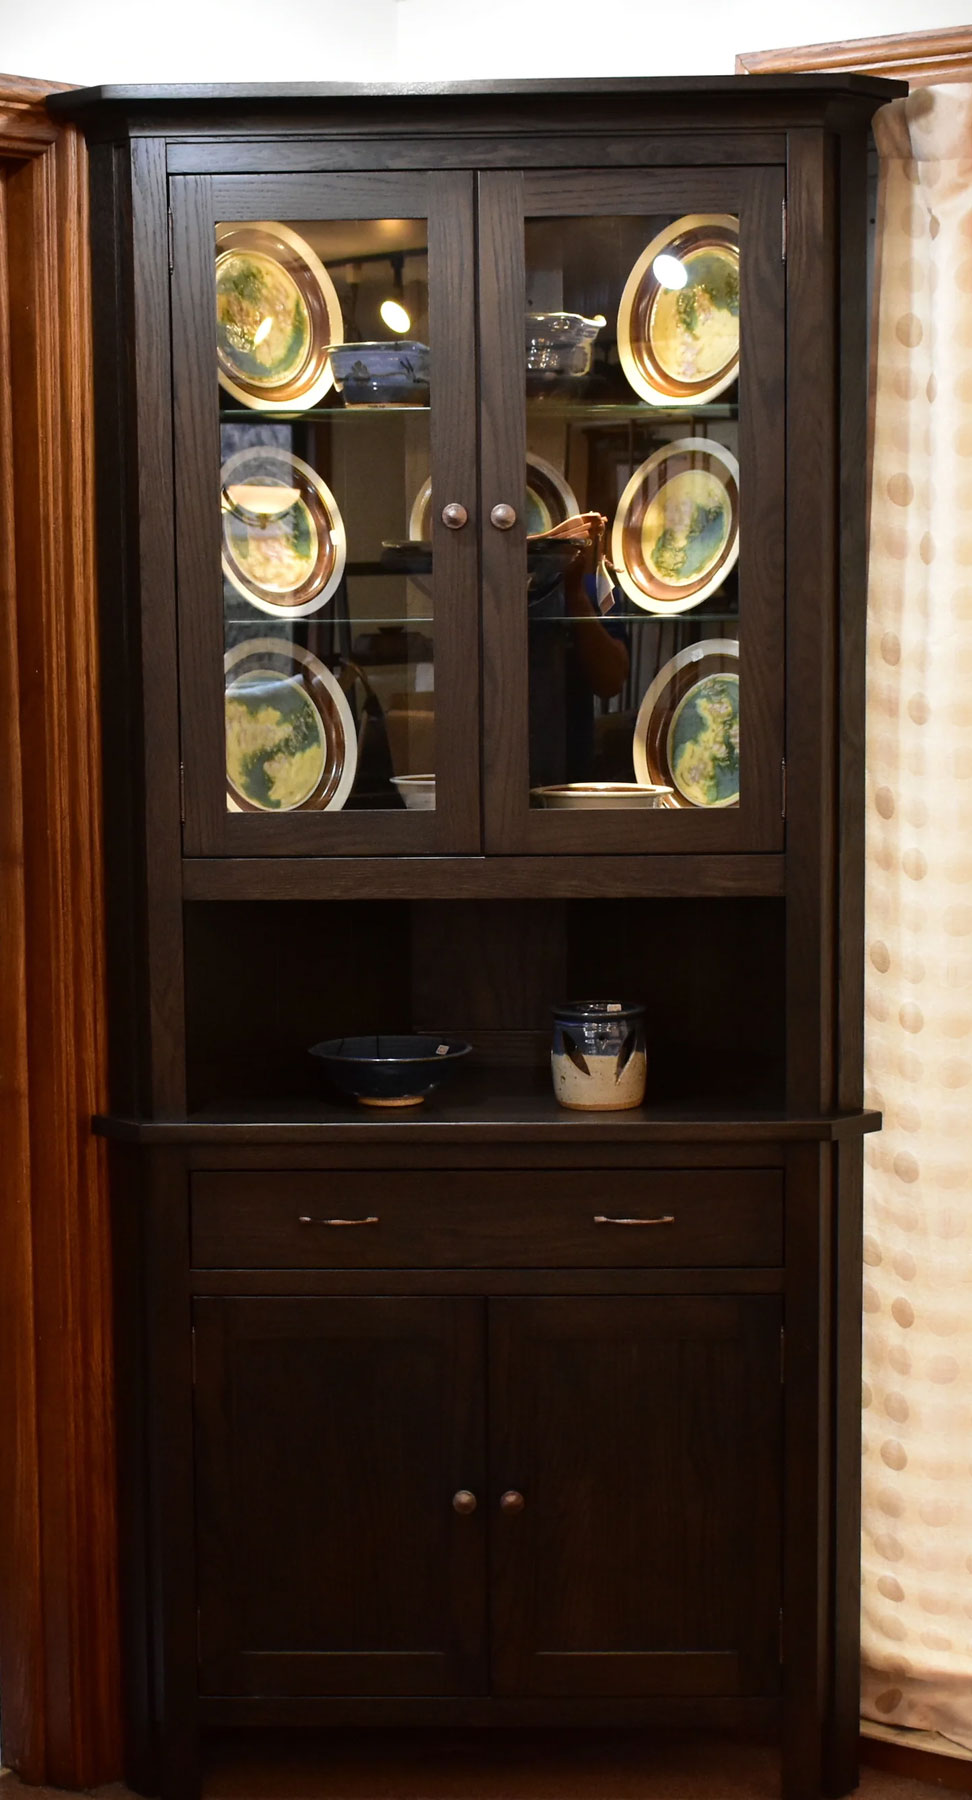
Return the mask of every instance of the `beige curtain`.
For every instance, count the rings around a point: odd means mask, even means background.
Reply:
[[[869,577],[868,708],[867,1074],[870,1102],[884,1111],[885,1131],[867,1142],[865,1180],[864,1367],[863,1712],[881,1723],[936,1730],[972,1748],[972,85],[919,91],[880,110],[875,122],[880,161],[874,447]]]

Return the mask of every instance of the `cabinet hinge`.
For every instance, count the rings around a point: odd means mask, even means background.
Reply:
[[[781,815],[785,820],[787,813],[787,774],[786,761],[785,758],[781,760]]]
[[[185,778],[184,763],[180,761],[179,770],[180,814],[182,824],[185,824],[186,815],[185,802]]]
[[[197,1374],[196,1347],[196,1329],[193,1325],[191,1328],[191,1379],[193,1387],[195,1387]]]
[[[784,1661],[784,1616],[783,1609],[780,1607],[778,1619],[778,1659],[781,1667]]]
[[[781,259],[784,264],[787,260],[787,203],[784,197],[781,203]]]
[[[782,1386],[785,1382],[785,1327],[781,1326],[780,1331],[780,1382]]]
[[[202,1636],[201,1609],[197,1607],[196,1620],[197,1654],[197,1659],[200,1663],[202,1659]]]
[[[174,268],[174,236],[173,213],[169,207],[167,215],[168,251],[168,262],[170,274]]]

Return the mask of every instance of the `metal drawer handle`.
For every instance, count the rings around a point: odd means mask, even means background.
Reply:
[[[357,1219],[331,1218],[316,1219],[306,1215],[300,1215],[297,1222],[302,1225],[318,1225],[336,1227],[371,1225],[376,1225],[380,1222],[377,1214]]]
[[[676,1223],[674,1215],[667,1215],[651,1218],[615,1217],[603,1215],[594,1215],[594,1223],[600,1225],[639,1226],[669,1225]]]

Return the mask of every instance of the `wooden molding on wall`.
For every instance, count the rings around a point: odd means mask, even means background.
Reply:
[[[96,599],[94,569],[91,342],[86,153],[79,134],[51,123],[42,102],[52,85],[0,77],[0,472],[6,528],[0,536],[0,714],[5,800],[0,810],[0,1131],[5,1153],[0,1198],[0,1693],[4,1761],[28,1780],[81,1788],[118,1776],[121,1745],[110,1235],[105,1155],[90,1129],[91,1113],[104,1109],[107,1085]]]
[[[740,74],[772,74],[803,71],[846,71],[865,72],[907,80],[913,88],[940,82],[972,81],[972,25],[943,29],[737,54],[734,69]]]

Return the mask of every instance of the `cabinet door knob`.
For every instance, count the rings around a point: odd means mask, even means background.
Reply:
[[[507,503],[499,503],[491,509],[490,518],[494,527],[500,530],[509,530],[516,522],[517,516],[515,508]]]
[[[464,527],[468,520],[468,511],[460,502],[448,503],[443,509],[441,515],[443,523],[450,529],[458,530]]]
[[[520,1513],[524,1508],[525,1504],[523,1494],[516,1490],[507,1490],[501,1497],[499,1503],[501,1511],[510,1514]]]
[[[454,1510],[461,1515],[470,1515],[476,1511],[478,1502],[474,1493],[466,1489],[460,1489],[453,1496],[452,1503]]]

